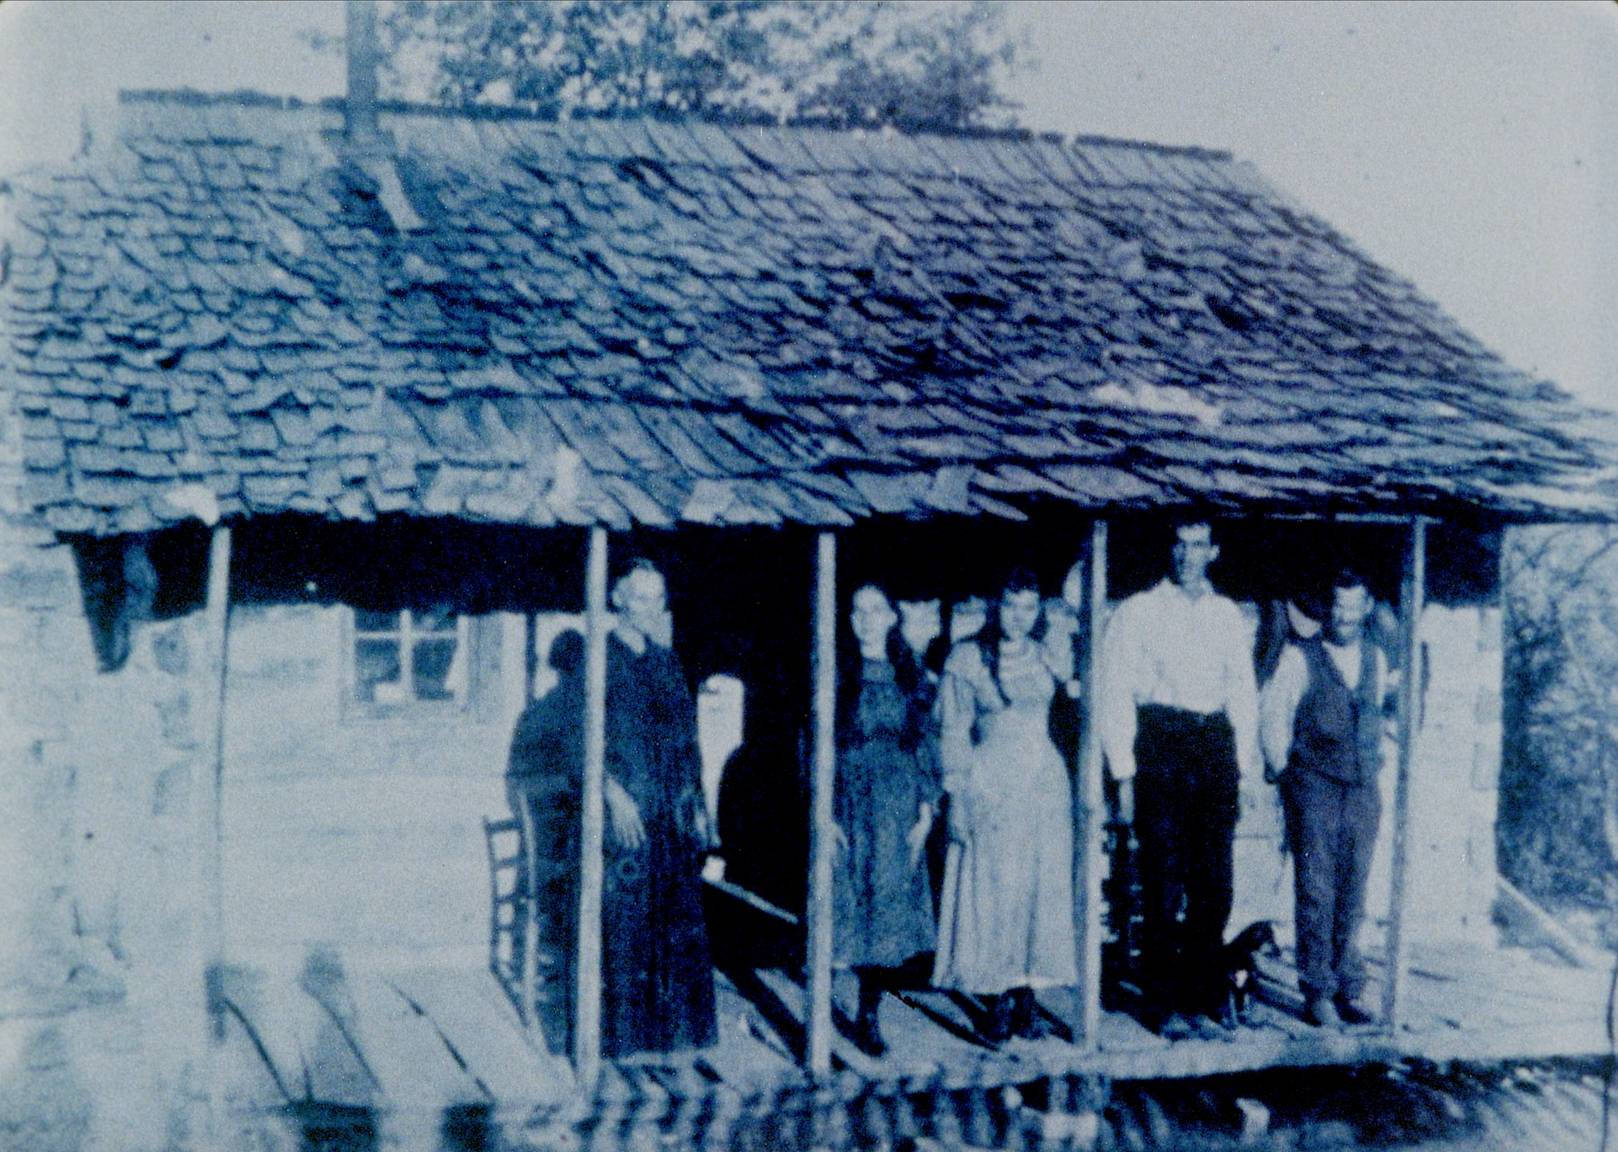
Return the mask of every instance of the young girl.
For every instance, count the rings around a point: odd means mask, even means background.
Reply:
[[[837,963],[854,969],[860,983],[855,1042],[874,1056],[885,1050],[878,1026],[878,1007],[883,990],[892,985],[896,970],[934,944],[933,906],[924,851],[938,799],[936,755],[928,736],[928,699],[923,670],[896,630],[897,616],[885,592],[869,584],[855,592],[850,619],[858,656],[845,662],[837,720],[837,777],[834,801],[840,851],[834,888],[835,914],[834,953]]]
[[[1053,693],[1071,677],[1071,622],[1061,631],[1048,630],[1033,574],[1020,568],[1010,576],[981,633],[955,644],[946,663],[940,694],[943,783],[949,794],[951,844],[946,865],[933,984],[991,998],[987,1037],[998,1044],[1013,1035],[1035,1038],[1047,1031],[1035,1013],[1034,988],[1078,983],[1073,915],[1071,794],[1066,768],[1050,736],[1048,719]]]

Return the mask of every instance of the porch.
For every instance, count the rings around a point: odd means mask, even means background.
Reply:
[[[1075,1098],[1075,1084],[1202,1077],[1272,1068],[1428,1061],[1437,1063],[1590,1056],[1606,1052],[1608,972],[1565,965],[1526,949],[1412,944],[1401,1027],[1393,1034],[1374,1026],[1328,1032],[1300,1021],[1289,957],[1262,961],[1259,995],[1246,1027],[1216,1039],[1163,1040],[1121,1012],[1103,1011],[1093,1046],[1051,1038],[994,1048],[979,1041],[969,1005],[947,993],[919,989],[884,998],[880,1020],[890,1051],[878,1060],[858,1050],[846,1036],[854,989],[840,976],[835,982],[832,1078],[814,1082],[803,1069],[808,995],[800,975],[781,969],[721,972],[718,976],[720,1042],[709,1050],[604,1062],[593,1101],[576,1095],[570,1065],[523,1025],[495,978],[487,971],[437,968],[346,971],[336,959],[314,957],[297,978],[229,968],[220,983],[226,1041],[218,1053],[221,1097],[232,1111],[294,1117],[307,1125],[315,1117],[448,1131],[458,1123],[478,1123],[536,1135],[579,1126],[585,1134],[650,1125],[692,1147],[720,1145],[748,1124],[780,1123],[800,1092],[823,1108],[841,1100],[852,1124],[871,1123],[869,1100],[888,1099],[881,1123],[896,1124],[893,1100],[918,1134],[938,1134],[940,1096],[1016,1086],[1040,1106],[1041,1120],[1098,1107]],[[1041,996],[1041,1010],[1074,1036],[1083,1010],[1077,995],[1060,991]],[[1386,970],[1373,965],[1374,985]]]
[[[1398,957],[1396,989],[1379,966],[1367,1003],[1396,1006],[1397,1029],[1322,1033],[1300,1021],[1287,961],[1268,964],[1250,1026],[1222,1038],[1167,1043],[1098,997],[1117,982],[1105,976],[1116,828],[1105,825],[1098,747],[1080,760],[1074,827],[1092,845],[1074,863],[1083,874],[1075,917],[1088,991],[1051,994],[1041,1007],[1067,1038],[986,1046],[970,1001],[920,988],[884,1000],[882,1027],[890,1052],[873,1059],[848,1039],[855,989],[831,968],[827,917],[814,932],[815,900],[789,945],[758,955],[766,924],[715,932],[722,1039],[709,1051],[595,1064],[596,1035],[545,1038],[520,1019],[502,982],[464,953],[477,950],[481,852],[471,848],[476,812],[488,843],[493,919],[516,932],[515,844],[496,849],[487,814],[499,810],[497,765],[511,718],[415,727],[389,744],[378,725],[309,724],[300,744],[293,725],[263,723],[268,715],[310,717],[332,707],[333,660],[353,642],[331,643],[333,609],[240,610],[231,618],[225,665],[230,772],[220,797],[232,836],[220,845],[224,1053],[217,1098],[245,1111],[402,1120],[436,1129],[455,1117],[539,1128],[728,1123],[747,1110],[779,1115],[783,1099],[845,1093],[932,1100],[942,1091],[983,1099],[1008,1086],[1044,1085],[1031,1098],[1059,1100],[1051,1085],[1203,1077],[1281,1067],[1591,1055],[1605,1050],[1602,974],[1474,944],[1439,947],[1396,924],[1421,925],[1457,893],[1444,866],[1455,846],[1428,843],[1461,810],[1434,781],[1454,779],[1466,799],[1478,788],[1470,729],[1458,740],[1445,717],[1475,712],[1477,688],[1460,671],[1482,655],[1490,632],[1480,624],[1457,645],[1423,621],[1427,528],[1415,525],[1336,524],[1337,547],[1362,554],[1405,616],[1401,664],[1414,665],[1417,638],[1433,685],[1419,710],[1413,677],[1401,712],[1423,716],[1425,772],[1409,772],[1414,730],[1389,750],[1384,807],[1393,814],[1373,889],[1374,965]],[[1270,901],[1239,899],[1232,929],[1291,901],[1277,867],[1278,815],[1257,804],[1238,829],[1238,874]],[[1085,543],[1090,635],[1098,635],[1109,586],[1108,525],[1094,524]],[[688,639],[753,633],[752,620],[724,622],[736,598],[690,603]],[[1233,525],[1229,536],[1242,552],[1270,556],[1274,536],[1310,538],[1303,525]],[[530,678],[539,664],[538,624],[513,618],[495,626]],[[604,617],[605,532],[590,532],[586,625]],[[1111,574],[1133,589],[1145,531],[1120,530]],[[801,569],[797,584],[777,589],[752,612],[786,621],[811,582]],[[803,670],[831,670],[830,603],[817,603],[814,660],[789,661]],[[871,539],[851,530],[845,570],[854,582],[883,563]],[[800,798],[788,796],[766,824],[782,871],[802,866],[780,843]],[[827,601],[837,584],[837,544],[821,536],[812,586]],[[387,746],[375,773],[356,772],[362,738]],[[1391,833],[1418,827],[1405,850],[1420,863],[1411,886]],[[830,761],[817,747],[810,792],[826,798]],[[1066,533],[1044,558],[1053,575],[1073,558]],[[500,690],[508,709],[534,690],[510,674]],[[1438,551],[1445,584],[1461,550],[1448,540]],[[764,648],[772,653],[806,648],[796,630]],[[291,653],[305,662],[294,683],[276,671]],[[806,888],[827,893],[831,876],[815,869]],[[805,981],[806,944],[820,981]],[[727,854],[745,863],[744,845],[727,840]],[[581,1092],[565,1050],[585,1069]],[[601,867],[598,853],[585,854],[584,870]],[[431,787],[407,773],[432,770]]]

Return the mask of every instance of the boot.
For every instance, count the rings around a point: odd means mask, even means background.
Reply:
[[[880,1034],[879,1021],[879,1008],[883,988],[872,978],[864,975],[860,976],[858,1009],[854,1027],[854,1042],[863,1052],[873,1057],[880,1057],[886,1052],[886,1046]]]
[[[1187,1017],[1177,1012],[1158,1012],[1153,1019],[1152,1030],[1165,1039],[1176,1042],[1190,1038],[1194,1032],[1191,1023]]]
[[[881,1034],[877,1015],[873,1012],[860,1014],[855,1021],[853,1039],[855,1044],[863,1053],[874,1058],[883,1056],[887,1048]]]
[[[1333,998],[1332,1002],[1342,1024],[1352,1026],[1360,1026],[1375,1023],[1377,1019],[1375,1013],[1362,1006],[1355,997],[1340,993]]]
[[[1304,1013],[1305,1021],[1317,1027],[1334,1029],[1341,1026],[1342,1021],[1331,999],[1320,995],[1311,995],[1306,999]]]
[[[1031,988],[1019,987],[1009,993],[1011,1001],[1010,1029],[1013,1036],[1032,1040],[1038,1037],[1035,1028],[1035,1003]]]
[[[1001,993],[990,998],[988,1016],[985,1028],[984,1038],[991,1044],[1001,1045],[1007,1042],[1012,1034],[1013,1013],[1014,1007],[1012,993]]]
[[[1040,1012],[1033,989],[1024,987],[1013,990],[1011,994],[1013,1001],[1011,1021],[1012,1034],[1021,1038],[1035,1040],[1060,1034],[1059,1030]]]

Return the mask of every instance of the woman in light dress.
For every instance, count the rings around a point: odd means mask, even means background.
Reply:
[[[1034,989],[1077,984],[1078,978],[1073,914],[1071,793],[1067,769],[1049,733],[1050,705],[1057,688],[1071,677],[1073,618],[1064,612],[1047,619],[1033,574],[1020,568],[1009,577],[981,632],[955,645],[946,663],[940,691],[942,781],[949,796],[950,845],[945,870],[933,981],[936,986],[990,998],[986,1037],[999,1044],[1014,1035],[1033,1039],[1050,1031],[1036,1010]]]

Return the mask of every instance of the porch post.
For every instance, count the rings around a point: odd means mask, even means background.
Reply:
[[[1409,805],[1410,775],[1419,720],[1421,669],[1420,621],[1424,606],[1426,554],[1426,521],[1418,517],[1411,521],[1401,600],[1401,670],[1398,701],[1398,750],[1394,802],[1391,865],[1391,888],[1387,937],[1387,981],[1384,991],[1383,1018],[1387,1031],[1397,1032],[1401,1022],[1402,997],[1408,960],[1403,930],[1409,847]]]
[[[224,765],[225,697],[229,609],[228,590],[233,531],[226,525],[216,525],[211,532],[205,614],[207,669],[207,762],[202,769],[201,803],[196,809],[203,895],[199,940],[210,1036],[215,1045],[224,1042],[224,1021],[220,983],[224,958],[222,853],[222,784]]]
[[[824,530],[818,535],[813,620],[813,752],[811,785],[810,886],[807,912],[809,984],[808,1063],[811,1075],[828,1075],[831,1066],[832,1020],[833,891],[835,742],[836,537]]]
[[[527,797],[518,796],[516,800],[516,812],[522,849],[520,856],[524,873],[523,879],[528,897],[521,905],[521,918],[513,927],[522,934],[523,963],[520,974],[521,1004],[518,1015],[526,1028],[537,1034],[539,1019],[536,1005],[538,976],[539,867],[533,806]],[[533,702],[536,677],[536,627],[534,613],[524,612],[523,664],[524,668],[522,709],[526,710]]]
[[[575,1075],[582,1089],[592,1091],[599,1072],[600,1054],[602,926],[601,921],[603,867],[607,609],[607,533],[603,527],[590,528],[586,581],[586,642],[584,756],[581,807],[581,859],[574,1042]]]
[[[523,706],[525,707],[533,701],[537,684],[538,665],[540,658],[537,648],[537,620],[534,612],[528,611],[523,614],[523,635],[524,685]]]
[[[232,537],[230,527],[215,523],[211,532],[205,606],[203,650],[206,670],[201,699],[202,730],[205,734],[206,759],[197,766],[201,778],[192,810],[200,876],[201,900],[195,941],[205,1019],[197,1072],[204,1102],[201,1118],[204,1142],[219,1139],[224,1108],[221,1058],[225,1041],[222,846],[222,793],[229,602],[228,591]]]
[[[1107,600],[1108,522],[1097,518],[1090,530],[1080,653],[1080,752],[1075,794],[1075,822],[1078,832],[1075,884],[1076,916],[1079,940],[1081,1015],[1080,1026],[1084,1046],[1093,1050],[1098,1041],[1101,1006],[1102,891],[1101,886],[1101,855],[1104,849],[1103,830],[1104,811],[1103,758],[1099,729],[1099,710],[1101,632]]]

